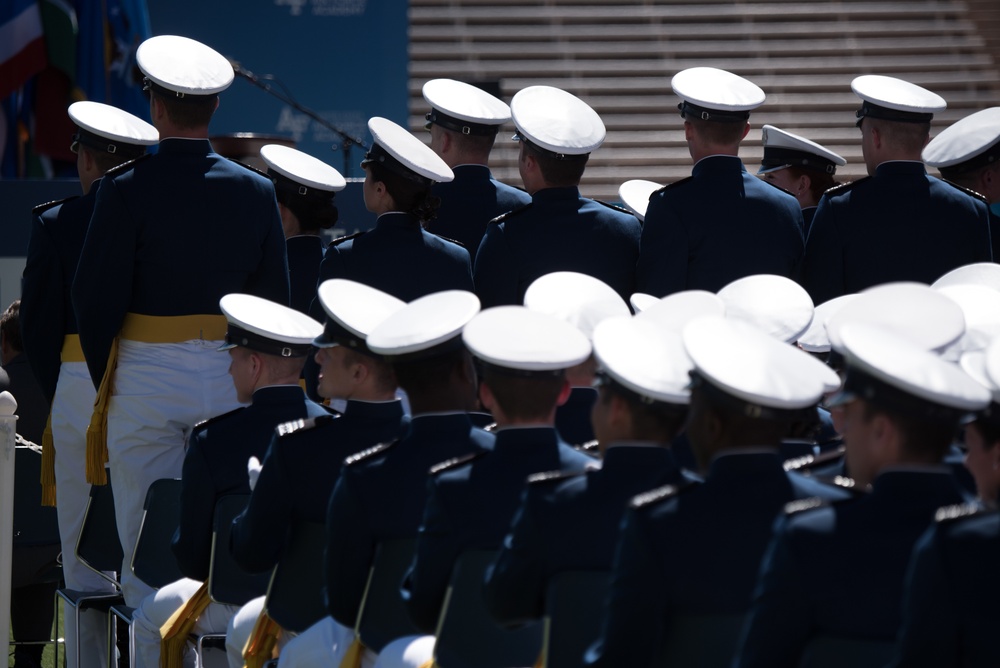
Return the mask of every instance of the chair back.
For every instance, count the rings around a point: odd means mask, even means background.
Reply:
[[[400,584],[414,556],[416,539],[397,539],[384,541],[378,545],[374,561],[370,570],[364,597],[360,608],[356,630],[363,645],[377,653],[387,644],[398,637],[421,634],[411,620],[400,593]]]
[[[663,651],[658,665],[666,666],[673,665],[730,666],[741,637],[746,616],[743,612],[734,614],[702,615],[676,615],[671,618],[668,633],[663,645]]]
[[[300,633],[317,621],[327,615],[321,577],[326,539],[325,524],[298,520],[292,527],[289,544],[284,549],[272,574],[267,592],[264,608],[269,617],[287,631]]]
[[[573,571],[556,574],[549,582],[546,590],[544,628],[544,651],[546,668],[560,668],[582,665],[584,654],[600,633],[605,597],[610,588],[611,573],[606,571]]]
[[[498,553],[492,550],[476,550],[463,553],[455,564],[439,621],[433,658],[440,668],[505,668],[511,666],[534,666],[542,648],[542,623],[538,622],[512,629],[503,628],[494,621],[486,607],[482,592],[485,572]]]
[[[117,580],[107,576],[105,572],[121,573],[125,554],[120,543],[117,527],[112,486],[109,479],[108,485],[92,485],[80,534],[77,541],[76,552],[78,559],[87,567],[118,587]]]
[[[234,606],[241,606],[249,601],[266,593],[271,572],[250,573],[241,568],[234,559],[229,548],[231,531],[233,519],[246,507],[250,494],[231,494],[218,499],[215,507],[212,543],[208,580],[208,592],[213,602]]]
[[[874,668],[887,665],[895,655],[895,643],[891,641],[882,641],[824,636],[819,636],[810,640],[805,649],[800,664],[800,668],[832,668],[849,665],[853,668]]]
[[[143,515],[131,561],[131,568],[135,576],[151,587],[158,588],[184,577],[178,565],[170,544],[180,522],[181,494],[182,484],[180,479],[157,479],[149,486],[145,499]]]

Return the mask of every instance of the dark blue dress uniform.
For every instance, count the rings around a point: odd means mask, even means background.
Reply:
[[[556,271],[574,271],[592,276],[608,284],[627,302],[634,290],[634,270],[639,251],[640,224],[633,214],[581,196],[577,187],[554,187],[541,190],[533,194],[530,204],[492,220],[475,259],[475,289],[484,308],[509,304],[522,304],[525,292],[533,281],[543,275]]]
[[[802,208],[803,226],[803,234],[804,238],[808,239],[808,237],[814,217],[818,207],[816,205],[811,207]]]
[[[21,290],[22,298],[19,314],[25,353],[46,398],[51,403],[54,397],[61,363],[60,355],[65,335],[78,333],[76,318],[70,297],[74,277],[95,202],[97,189],[96,184],[87,195],[53,202],[35,208]]]
[[[192,431],[183,463],[180,523],[171,546],[183,576],[204,582],[208,576],[215,504],[220,498],[228,494],[247,494],[251,492],[248,484],[247,463],[250,457],[264,459],[276,425],[294,420],[330,415],[323,407],[307,399],[299,386],[267,386],[254,391],[251,405],[204,422]]]
[[[554,470],[581,471],[595,464],[595,460],[562,442],[553,428],[507,428],[497,431],[493,450],[472,457],[470,462],[458,462],[452,467],[445,467],[429,479],[423,522],[419,532],[415,560],[403,584],[403,595],[412,619],[418,628],[429,633],[434,632],[455,561],[467,549],[499,549],[516,509],[528,476],[534,473]]]
[[[1000,665],[1000,645],[997,641],[996,629],[1000,620],[1000,574],[995,566],[1000,562],[1000,512],[986,511],[967,505],[940,509],[937,522],[917,543],[910,564],[904,597],[902,630],[899,635],[897,657],[891,665],[895,668],[952,666],[957,667],[990,666]]]
[[[754,274],[773,274],[797,279],[804,248],[801,206],[793,196],[747,172],[741,160],[735,156],[716,155],[701,159],[694,165],[691,177],[665,187],[651,195],[646,212],[636,273],[636,291],[660,297],[683,290],[700,289],[715,292],[735,279]]]
[[[621,518],[629,501],[636,494],[669,484],[680,485],[688,480],[676,465],[668,447],[620,445],[608,448],[600,469],[579,473],[540,474],[530,478],[521,503],[496,562],[487,575],[485,598],[493,616],[502,623],[513,624],[541,618],[544,613],[547,582],[558,573],[569,571],[611,571]]]
[[[262,572],[276,565],[295,521],[325,522],[329,499],[344,461],[349,456],[379,443],[392,441],[400,437],[408,425],[400,401],[372,402],[349,400],[343,414],[339,416],[326,416],[280,425],[265,456],[259,478],[245,511],[234,520],[231,538],[231,549],[236,562],[250,572]]]
[[[308,314],[310,306],[316,295],[320,265],[323,259],[325,244],[322,237],[314,235],[299,235],[286,239],[286,244],[290,289],[290,306],[298,311]]]
[[[797,667],[803,650],[812,636],[821,635],[892,642],[900,628],[905,570],[915,543],[930,525],[939,507],[963,502],[965,497],[950,474],[945,471],[895,469],[883,471],[875,480],[871,493],[848,501],[787,514],[776,523],[775,536],[762,565],[760,579],[737,666]]]
[[[95,387],[101,383],[111,344],[128,312],[157,316],[220,314],[218,299],[229,293],[249,293],[287,306],[289,298],[288,275],[284,238],[272,183],[268,179],[214,153],[208,140],[168,138],[160,142],[157,155],[133,161],[108,172],[100,181],[95,208],[77,270],[72,293],[83,348]]]
[[[458,245],[423,230],[415,217],[404,212],[389,212],[379,216],[373,230],[334,241],[328,248],[320,268],[319,282],[337,278],[349,279],[378,289],[406,302],[431,293],[454,289],[472,291],[472,276],[469,252]]]
[[[614,577],[600,640],[587,652],[586,664],[596,666],[651,666],[659,653],[674,614],[738,614],[749,610],[761,560],[769,541],[775,518],[787,502],[814,496],[830,499],[845,498],[847,493],[793,473],[786,473],[776,452],[733,452],[718,455],[711,463],[704,483],[665,488],[638,496],[624,515],[613,571]]]
[[[496,180],[487,166],[467,164],[453,167],[454,180],[450,182],[436,183],[432,189],[433,194],[441,198],[441,204],[435,219],[426,224],[425,229],[430,232],[458,242],[464,246],[472,258],[474,258],[490,220],[502,214],[528,204],[532,198],[524,191]]]
[[[573,387],[567,401],[556,409],[555,425],[557,431],[563,440],[575,446],[583,445],[595,439],[591,419],[591,411],[598,398],[597,389],[589,387]]]
[[[427,478],[431,467],[444,461],[493,448],[494,436],[474,426],[465,413],[413,416],[407,435],[395,443],[375,448],[350,459],[345,466],[331,496],[327,514],[328,544],[326,554],[327,603],[331,616],[344,626],[352,627],[355,622],[377,546],[382,540],[416,538],[423,515]]]
[[[924,164],[914,161],[890,161],[878,165],[874,176],[829,190],[822,198],[814,218],[807,244],[801,281],[817,305],[842,294],[856,293],[870,286],[896,281],[915,281],[929,284],[952,269],[967,264],[992,260],[989,211],[984,202],[926,173]]]

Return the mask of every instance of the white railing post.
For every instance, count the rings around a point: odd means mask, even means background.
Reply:
[[[0,631],[2,635],[0,639],[0,657],[6,657],[9,652],[13,523],[14,488],[15,478],[15,460],[16,414],[17,402],[9,392],[4,391],[0,393]]]

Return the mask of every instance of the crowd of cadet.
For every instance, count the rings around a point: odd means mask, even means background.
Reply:
[[[82,196],[36,207],[20,304],[23,349],[51,408],[42,442],[42,500],[57,509],[65,586],[75,590],[115,590],[74,556],[92,485],[112,485],[119,541],[128,557],[140,533],[147,490],[157,479],[181,479],[179,520],[170,548],[183,579],[154,589],[123,563],[117,585],[132,613],[132,666],[195,666],[197,636],[224,633],[229,666],[332,666],[1000,666],[997,560],[1000,555],[1000,276],[991,203],[1000,200],[1000,108],[981,110],[929,139],[931,119],[947,105],[938,95],[901,79],[867,74],[852,81],[867,177],[838,186],[833,179],[844,158],[807,138],[765,124],[761,169],[751,174],[738,155],[764,91],[743,77],[705,66],[678,72],[671,81],[693,165],[691,177],[665,186],[643,180],[621,184],[622,209],[580,195],[587,159],[606,139],[601,117],[579,97],[546,85],[527,86],[506,103],[471,85],[442,78],[424,84],[430,145],[386,118],[369,119],[372,146],[362,162],[364,204],[378,218],[373,229],[326,243],[322,232],[337,222],[335,194],[347,185],[336,169],[295,149],[274,145],[261,148],[266,174],[217,155],[208,140],[210,120],[233,76],[232,64],[208,46],[184,37],[157,35],[137,48],[153,123],[90,101],[71,104]],[[302,601],[321,601],[307,628],[280,628],[263,589],[234,602],[214,599],[208,573],[222,550],[245,573],[270,573],[296,550],[306,526],[323,535]],[[69,666],[108,666],[107,616],[93,609],[65,628]],[[510,121],[515,126],[521,189],[496,181],[487,165],[498,132]],[[246,499],[225,544],[213,544],[215,506],[230,494]],[[368,591],[390,549],[403,550],[386,609]],[[476,615],[491,621],[493,645],[474,634]],[[358,632],[363,619],[382,634]]]

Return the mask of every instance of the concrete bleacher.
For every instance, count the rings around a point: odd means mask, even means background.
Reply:
[[[845,181],[865,174],[853,111],[860,105],[850,88],[851,79],[860,74],[896,75],[938,92],[950,106],[934,120],[935,131],[981,108],[1000,104],[1000,14],[984,3],[937,0],[876,1],[852,0],[771,0],[766,2],[706,0],[410,0],[410,125],[416,131],[422,128],[427,107],[419,91],[426,80],[441,76],[496,85],[507,102],[522,87],[539,84],[558,86],[584,98],[600,113],[608,129],[607,141],[591,158],[582,189],[589,196],[615,201],[619,183],[638,177],[666,183],[688,176],[691,166],[669,78],[680,69],[696,66],[722,67],[753,80],[768,93],[767,103],[751,117],[752,129],[741,156],[750,168],[761,155],[759,127],[767,123],[807,136],[844,155],[850,163],[838,175]],[[515,144],[504,131],[494,153],[494,170],[500,178],[518,184]]]

